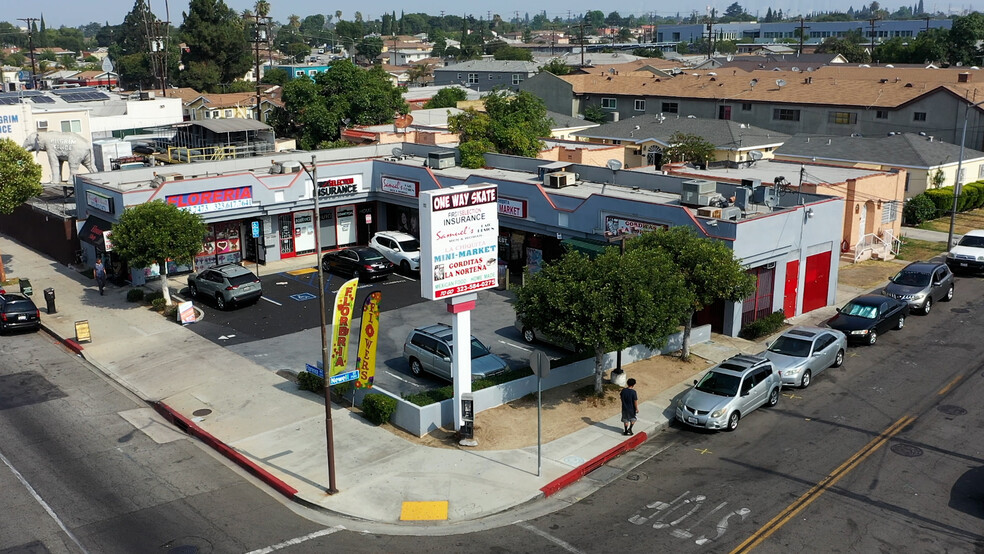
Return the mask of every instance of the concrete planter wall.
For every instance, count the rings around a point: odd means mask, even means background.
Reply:
[[[397,400],[397,409],[390,422],[396,426],[419,437],[439,428],[453,426],[453,399],[421,407],[406,401],[386,391],[377,389],[369,392],[389,396]],[[537,392],[537,381],[535,375],[473,392],[476,414]],[[551,369],[549,376],[542,380],[541,387],[546,390],[580,380],[594,374],[594,359],[590,358],[562,367]],[[680,350],[682,346],[682,331],[671,336],[666,346],[659,350],[651,350],[639,344],[621,351],[623,365]],[[705,325],[691,329],[691,345],[710,341],[710,325]],[[604,367],[608,370],[614,368],[616,363],[616,352],[605,354]],[[360,406],[367,391],[360,389],[355,394],[355,403]]]

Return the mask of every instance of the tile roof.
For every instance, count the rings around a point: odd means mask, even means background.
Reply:
[[[574,133],[579,137],[617,140],[639,143],[652,140],[668,145],[670,137],[677,132],[700,136],[720,149],[740,148],[744,149],[779,144],[788,139],[789,135],[729,120],[677,117],[664,117],[661,121],[658,115],[648,114],[630,118]]]
[[[912,133],[901,133],[890,136],[877,137],[823,136],[796,135],[788,139],[775,153],[779,156],[784,156],[858,162],[870,162],[898,166],[925,168],[948,164],[955,164],[960,158],[960,145],[943,142],[935,138]],[[963,159],[967,160],[984,158],[984,153],[965,147]]]

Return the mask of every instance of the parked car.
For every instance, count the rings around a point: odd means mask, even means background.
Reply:
[[[523,324],[521,320],[517,317],[514,323],[514,327],[521,332],[524,341],[531,344],[539,341],[572,351],[577,351],[577,347],[573,344],[567,343],[562,340],[543,333],[538,329],[528,327]]]
[[[840,367],[843,363],[848,341],[844,333],[837,330],[803,326],[795,326],[781,334],[776,340],[769,344],[768,349],[761,354],[771,360],[781,376],[782,384],[804,388],[809,387],[813,377],[821,373],[829,367]]]
[[[322,258],[322,266],[325,271],[348,274],[363,280],[384,279],[395,270],[394,264],[389,261],[378,251],[370,247],[351,247],[327,253]]]
[[[23,295],[11,293],[3,293],[0,297],[0,333],[4,333],[10,330],[23,329],[30,329],[36,331],[41,328],[40,311],[31,299]]]
[[[192,273],[188,278],[188,283],[190,294],[193,298],[203,298],[214,299],[218,308],[223,310],[234,305],[243,305],[249,303],[255,303],[262,295],[262,286],[260,280],[253,272],[238,264],[230,263],[211,267],[199,273]]]
[[[952,247],[946,255],[945,262],[948,267],[955,273],[964,272],[979,272],[984,271],[984,230],[972,230],[963,235],[956,245]]]
[[[890,279],[890,283],[883,289],[883,294],[908,302],[910,310],[919,310],[925,314],[929,313],[934,302],[939,300],[948,301],[952,299],[954,290],[954,275],[945,263],[937,262],[913,262]]]
[[[879,334],[884,333],[891,329],[902,329],[909,311],[909,305],[906,301],[882,295],[871,294],[857,297],[838,310],[836,315],[827,322],[827,326],[844,332],[849,341],[870,344],[875,344]]]
[[[436,324],[426,327],[413,329],[408,335],[403,347],[404,357],[409,364],[411,372],[418,376],[425,371],[448,380],[452,381],[452,357],[453,347],[452,328],[444,324]],[[478,339],[471,336],[471,371],[473,380],[485,378],[508,371],[508,364],[501,358],[493,353]]]
[[[781,376],[769,359],[761,356],[737,355],[724,361],[713,368],[677,401],[675,412],[677,420],[691,426],[709,429],[735,430],[741,418],[763,405],[773,406],[777,405],[782,385]]]
[[[370,240],[370,246],[374,248],[392,263],[397,266],[405,273],[412,271],[419,271],[420,263],[420,242],[410,234],[394,231],[382,231],[376,233]]]

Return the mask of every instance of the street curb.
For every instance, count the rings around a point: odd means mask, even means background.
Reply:
[[[195,423],[162,402],[151,402],[155,409],[170,422],[184,431],[197,438],[273,488],[288,498],[293,500],[298,491],[235,450],[199,427]]]
[[[62,337],[52,329],[42,322],[41,325],[41,329],[45,331],[49,335],[61,343],[66,347],[78,355],[84,358],[83,347],[78,342],[73,339]]]
[[[549,483],[540,489],[545,498],[558,492],[564,488],[576,482],[586,475],[622,454],[637,447],[648,439],[648,435],[644,431],[607,450],[571,471]]]

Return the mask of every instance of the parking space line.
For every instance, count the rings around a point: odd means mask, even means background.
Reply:
[[[529,347],[510,341],[499,339],[498,342],[515,348],[527,352],[532,352],[533,348]]]
[[[389,371],[386,371],[387,374],[403,382],[414,386],[421,387],[422,385],[413,382],[405,379],[394,373]]]
[[[284,305],[283,304],[268,298],[265,296],[260,296],[261,299],[276,305],[280,306]]]

